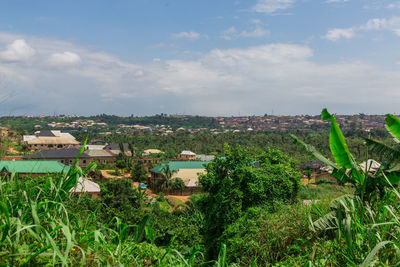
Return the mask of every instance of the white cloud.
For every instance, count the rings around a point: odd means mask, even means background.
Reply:
[[[276,12],[276,11],[288,9],[292,7],[296,1],[297,0],[258,0],[258,1],[255,6],[252,7],[253,11],[260,13],[264,13],[271,14]]]
[[[258,25],[257,25],[251,30],[246,30],[238,31],[235,27],[231,27],[226,30],[222,32],[222,38],[226,40],[229,40],[237,38],[255,38],[267,36],[269,35],[269,31],[265,29]]]
[[[184,32],[176,33],[171,36],[174,38],[180,38],[192,40],[197,40],[201,38],[208,38],[208,35],[204,34],[201,34],[197,32],[191,31],[189,32]]]
[[[332,29],[328,31],[324,38],[331,41],[336,41],[342,38],[349,39],[353,38],[355,36],[355,32],[354,28],[341,29],[337,28],[336,29]]]
[[[393,31],[397,36],[400,29],[400,17],[393,17],[389,19],[383,18],[378,18],[370,19],[366,24],[361,26],[359,30],[364,30],[368,31],[371,30],[386,30]]]
[[[80,62],[81,64],[81,59],[79,55],[75,53],[67,51],[66,52],[60,53],[55,53],[50,56],[47,62],[51,65],[54,66],[71,66],[78,65]]]
[[[400,99],[398,88],[400,81],[400,70],[391,70],[363,61],[341,61],[322,64],[315,61],[313,57],[313,50],[305,45],[274,43],[251,47],[226,49],[214,49],[204,53],[193,55],[191,61],[178,58],[167,60],[137,63],[123,60],[111,54],[99,52],[70,43],[51,39],[0,33],[0,45],[10,44],[16,39],[24,39],[37,50],[35,58],[30,65],[20,62],[13,64],[0,64],[0,78],[1,94],[6,93],[9,87],[15,91],[15,97],[0,106],[0,114],[9,114],[11,109],[13,114],[47,114],[55,112],[69,114],[93,114],[106,113],[134,115],[146,114],[183,112],[207,115],[233,115],[239,111],[243,114],[263,114],[272,109],[277,113],[318,113],[323,106],[345,113],[365,111],[372,112],[390,112],[396,108]],[[51,56],[62,51],[71,51],[83,59],[79,64],[79,68],[49,68],[46,64]]]
[[[23,39],[16,39],[18,40],[14,40],[11,44],[7,45],[7,47],[5,51],[0,52],[0,60],[8,62],[14,62],[25,61],[29,59],[33,56],[35,55],[35,50],[27,44],[25,40]]]
[[[349,39],[354,38],[357,32],[380,31],[386,30],[394,33],[400,37],[400,17],[395,16],[391,18],[375,18],[368,20],[365,24],[358,26],[343,29],[339,28],[329,30],[323,38],[332,41],[336,41],[342,38]]]

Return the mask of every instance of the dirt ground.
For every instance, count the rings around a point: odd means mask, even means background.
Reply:
[[[9,153],[14,154],[20,154],[20,152],[16,150],[12,147],[9,147],[8,149]]]
[[[129,178],[130,176],[130,174],[122,174],[121,176],[117,176],[107,173],[110,172],[115,171],[113,170],[100,170],[101,172],[101,174],[104,178],[109,179],[114,179],[125,178]]]

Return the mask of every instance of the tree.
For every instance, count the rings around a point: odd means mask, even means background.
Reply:
[[[146,180],[147,178],[146,171],[143,165],[144,164],[138,163],[140,162],[135,162],[132,167],[131,176],[132,180],[136,182],[142,182]]]
[[[172,179],[172,184],[171,182],[172,189],[177,190],[183,190],[185,188],[185,184],[183,180],[181,178],[177,177],[177,178]]]
[[[277,149],[270,149],[265,153],[253,156],[240,147],[232,147],[225,145],[225,156],[217,158],[212,162],[206,166],[207,174],[200,176],[200,183],[204,191],[208,193],[202,202],[206,220],[205,229],[205,241],[208,248],[208,257],[213,258],[217,257],[215,253],[220,245],[220,237],[228,225],[232,224],[236,220],[247,210],[252,207],[260,206],[269,208],[273,207],[275,202],[289,202],[294,199],[297,193],[300,175],[294,168],[295,163],[287,156]]]
[[[163,192],[165,189],[168,194],[172,184],[172,176],[175,171],[172,171],[167,163],[164,167],[163,167],[161,175],[162,179],[159,180],[159,185],[158,185]]]

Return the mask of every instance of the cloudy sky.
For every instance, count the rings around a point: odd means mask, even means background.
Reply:
[[[357,113],[399,113],[400,93],[400,0],[394,0],[143,0],[115,1],[91,0],[79,1],[9,0],[0,3],[0,115],[87,114],[148,115],[159,113],[179,114],[222,115],[305,114],[318,114],[324,106],[332,112],[344,114]]]

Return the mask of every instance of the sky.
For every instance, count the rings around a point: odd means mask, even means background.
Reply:
[[[83,1],[49,0],[5,0],[0,3],[0,116],[13,115],[84,115],[107,114],[124,115],[183,114],[215,116],[262,115],[266,114],[283,115],[319,114],[325,106],[330,112],[342,114],[372,114],[399,113],[400,89],[400,0],[152,0],[87,0]]]

